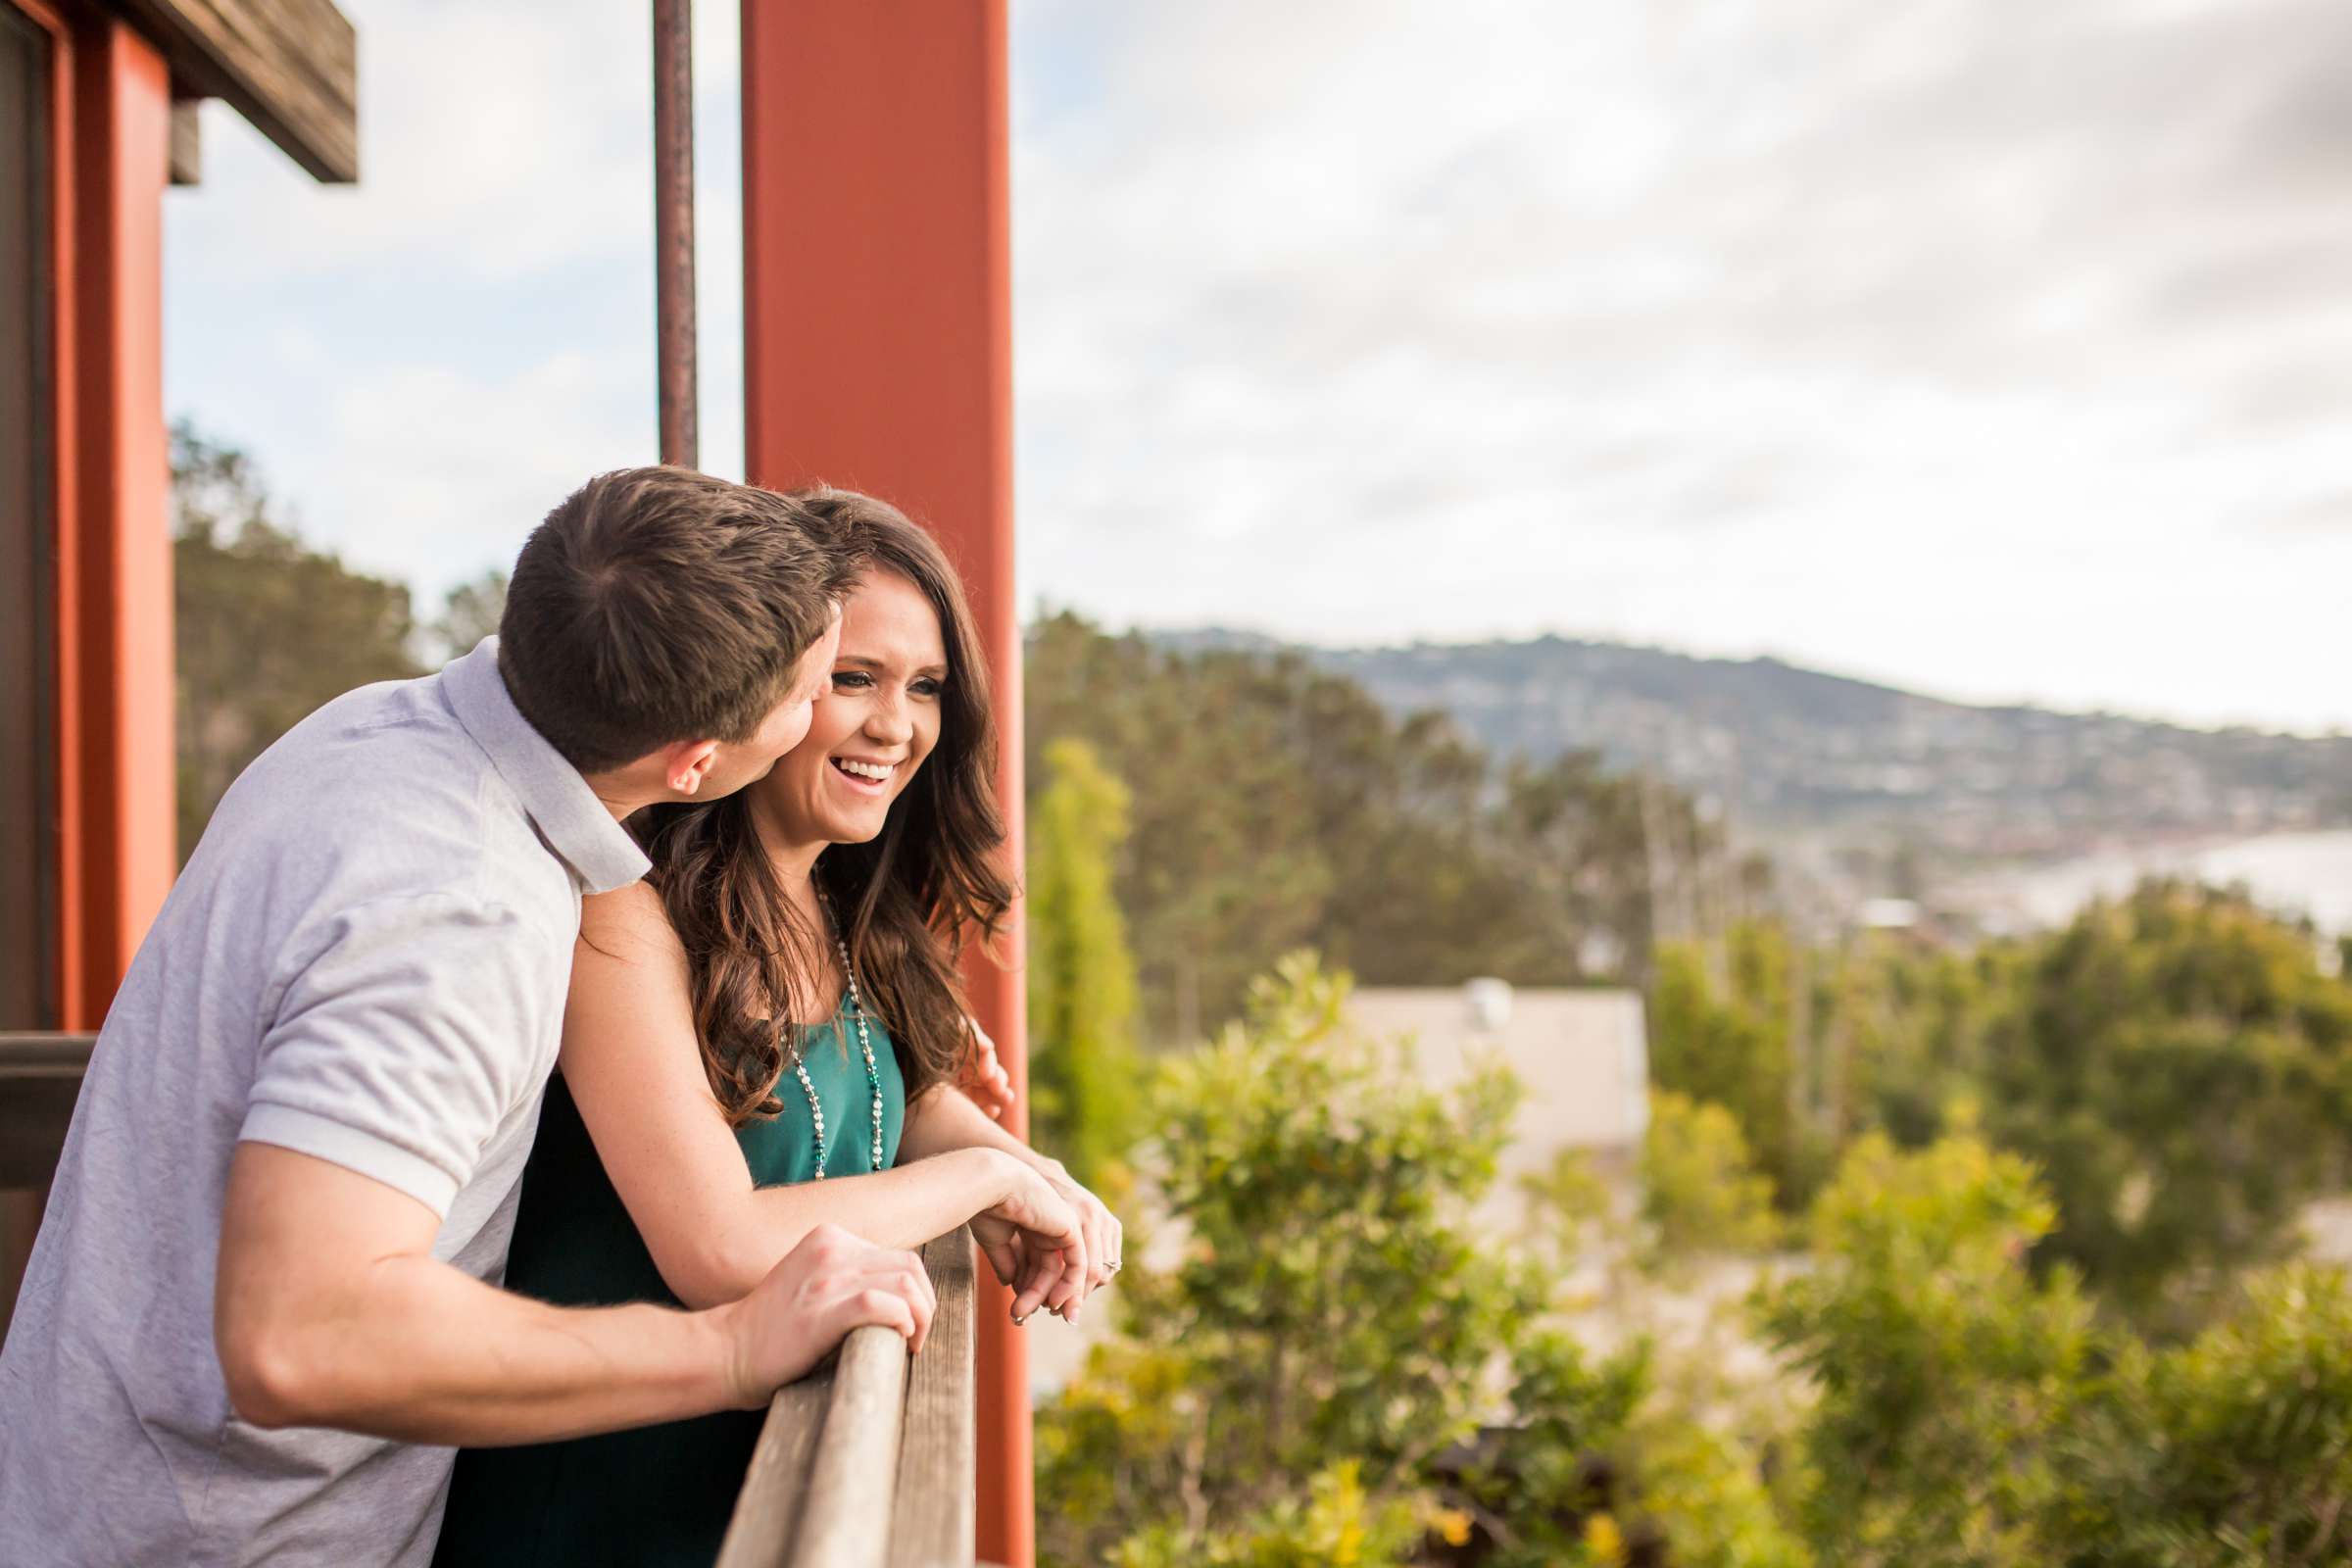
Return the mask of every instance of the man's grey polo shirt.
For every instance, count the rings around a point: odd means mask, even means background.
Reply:
[[[556,1054],[582,896],[633,882],[647,866],[629,836],[509,699],[491,639],[435,676],[348,693],[298,725],[246,770],[225,796],[131,965],[94,1051],[0,1364],[0,1564],[427,1564],[435,1544],[453,1451],[320,1430],[260,1431],[232,1415],[212,1339],[215,1264],[229,1155],[241,1138],[282,1146],[334,1162],[407,1193],[442,1216],[434,1254],[484,1280],[502,1277],[520,1175]]]

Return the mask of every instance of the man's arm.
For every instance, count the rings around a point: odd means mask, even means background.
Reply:
[[[324,1425],[420,1443],[484,1446],[554,1440],[732,1408],[757,1408],[775,1388],[806,1373],[854,1327],[877,1323],[899,1329],[918,1349],[937,1303],[920,1260],[908,1251],[872,1247],[833,1227],[819,1227],[738,1303],[695,1313],[649,1305],[581,1309],[553,1307],[488,1286],[429,1255],[439,1222],[430,1207],[396,1189],[324,1160],[266,1144],[241,1142],[232,1159],[219,1258],[214,1335],[232,1402],[241,1417],[260,1426]]]

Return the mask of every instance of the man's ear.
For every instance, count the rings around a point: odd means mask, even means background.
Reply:
[[[703,779],[710,771],[720,745],[714,740],[698,740],[674,743],[662,752],[662,781],[672,792],[691,797],[697,793]]]

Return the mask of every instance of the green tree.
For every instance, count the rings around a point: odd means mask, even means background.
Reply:
[[[455,658],[470,651],[482,638],[498,632],[508,590],[507,572],[493,568],[450,591],[443,614],[432,629],[445,657]]]
[[[1690,802],[1658,784],[1635,784],[1581,757],[1539,770],[1499,770],[1442,714],[1392,715],[1358,683],[1294,653],[1168,648],[1137,636],[1109,637],[1074,614],[1043,616],[1030,630],[1024,672],[1031,779],[1048,777],[1043,748],[1059,738],[1083,738],[1131,789],[1133,829],[1113,875],[1138,956],[1141,1033],[1149,1043],[1191,1045],[1241,1008],[1250,978],[1301,944],[1378,984],[1449,985],[1483,974],[1538,986],[1578,983],[1588,955],[1614,950],[1606,974],[1639,974],[1648,941],[1648,864],[1686,864],[1698,834]],[[1651,856],[1653,820],[1667,849]]]
[[[1343,1463],[1318,1472],[1307,1481],[1304,1497],[1283,1496],[1235,1528],[1214,1528],[1202,1533],[1165,1524],[1152,1527],[1120,1544],[1113,1560],[1117,1568],[1368,1568],[1406,1563],[1428,1532],[1427,1510],[1411,1500],[1367,1493],[1355,1464]]]
[[[1027,979],[1033,1104],[1044,1146],[1054,1149],[1082,1182],[1099,1188],[1113,1165],[1125,1158],[1134,1138],[1144,1069],[1135,1045],[1136,969],[1125,941],[1124,920],[1111,890],[1113,856],[1128,832],[1129,792],[1084,742],[1064,739],[1048,747],[1044,758],[1052,775],[1030,811],[1026,865]]]
[[[2043,1525],[2061,1494],[2057,1458],[2074,1427],[2097,1346],[2091,1310],[2065,1272],[2038,1281],[2024,1264],[2026,1250],[2049,1234],[2057,1212],[2024,1159],[1959,1137],[1908,1154],[1874,1133],[1857,1142],[1812,1209],[1812,1268],[1760,1294],[1759,1322],[1818,1391],[1799,1443],[1802,1484],[1796,1518],[1825,1563],[1963,1568],[2047,1560]]]
[[[1733,926],[1712,955],[1707,944],[1684,941],[1659,944],[1649,998],[1651,1078],[1655,1087],[1726,1108],[1735,1119],[1746,1148],[1784,1204],[1798,1210],[1819,1184],[1831,1154],[1808,1108],[1791,1036],[1808,1014],[1813,991],[1805,956],[1776,922],[1748,921]],[[1721,968],[1720,983],[1709,971]]]
[[[1028,777],[1040,784],[1050,776],[1043,749],[1056,738],[1083,738],[1132,790],[1131,832],[1116,869],[1116,887],[1138,959],[1144,1033],[1157,1043],[1193,1043],[1239,1004],[1251,975],[1313,933],[1329,884],[1330,870],[1311,847],[1314,793],[1287,748],[1276,714],[1243,689],[1244,668],[1202,669],[1137,637],[1108,638],[1075,615],[1047,616],[1031,629],[1024,665]]]
[[[2068,1452],[2070,1483],[2055,1535],[2067,1560],[2086,1568],[2213,1568],[2340,1562],[2352,1557],[2352,1285],[2341,1270],[2294,1263],[2244,1282],[2233,1311],[2187,1344],[2153,1354],[2135,1346],[2122,1355]]]
[[[1826,1002],[1825,1048],[1842,1061],[1841,1100],[1832,1122],[1841,1135],[1880,1128],[1907,1149],[1924,1147],[1943,1133],[1972,1125],[1982,1106],[1987,1039],[1992,1026],[2014,1003],[2024,949],[2014,944],[1991,944],[1971,953],[1923,951],[1892,937],[1866,937],[1822,960],[1832,977]]]
[[[1713,1253],[1764,1251],[1776,1244],[1781,1230],[1769,1178],[1754,1171],[1736,1118],[1722,1107],[1668,1091],[1653,1095],[1640,1161],[1641,1208],[1646,1231],[1645,1250],[1653,1263]]]
[[[2155,882],[2118,904],[2095,906],[2039,950],[2023,975],[2022,995],[1991,1034],[1985,1102],[1986,1131],[2038,1163],[2059,1204],[2060,1227],[2036,1248],[2040,1260],[2077,1266],[2103,1297],[2168,1336],[2191,1331],[2233,1272],[2281,1254],[2302,1205],[2342,1174],[2352,1025],[2352,987],[2321,972],[2312,941],[2231,893]]]
[[[1607,772],[1596,752],[1567,753],[1543,766],[1516,763],[1506,772],[1500,819],[1512,861],[1529,887],[1529,913],[1554,951],[1571,956],[1579,973],[1639,983],[1647,979],[1654,943],[1662,929],[1696,937],[1685,924],[1706,921],[1696,905],[1698,889],[1723,859],[1720,834],[1702,825],[1690,799],[1640,775]]]
[[[359,685],[420,673],[409,647],[416,628],[406,586],[349,570],[333,554],[311,551],[275,517],[259,470],[244,453],[202,437],[184,422],[174,426],[172,438],[179,845],[183,857],[192,851],[215,805],[236,775],[277,737],[323,702]]]
[[[1316,1560],[1288,1556],[1219,1558],[1221,1532],[1246,1519],[1260,1536],[1311,1515],[1317,1496],[1305,1478],[1353,1473],[1371,1490],[1348,1513],[1382,1519],[1392,1505],[1413,1508],[1440,1542],[1458,1537],[1470,1560],[1503,1565],[1591,1562],[1584,1531],[1612,1501],[1588,1457],[1619,1441],[1643,1384],[1639,1353],[1593,1366],[1574,1343],[1544,1327],[1544,1276],[1494,1250],[1469,1227],[1468,1207],[1492,1182],[1514,1093],[1506,1078],[1487,1074],[1447,1093],[1415,1086],[1404,1047],[1354,1039],[1340,1021],[1344,986],[1301,958],[1254,990],[1249,1021],[1167,1068],[1157,1101],[1154,1182],[1184,1242],[1181,1261],[1165,1275],[1133,1264],[1121,1278],[1127,1333],[1096,1350],[1084,1375],[1039,1414],[1040,1489],[1056,1503],[1041,1520],[1041,1557],[1051,1563],[1131,1562]],[[1499,1407],[1490,1369],[1504,1368]]]

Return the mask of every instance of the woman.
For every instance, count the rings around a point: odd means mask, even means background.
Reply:
[[[808,739],[764,779],[723,802],[660,808],[642,831],[654,868],[644,884],[587,901],[560,1061],[524,1180],[506,1285],[558,1303],[650,1299],[701,1306],[739,1298],[815,1225],[836,1224],[880,1245],[914,1246],[968,1221],[1000,1278],[1013,1286],[1016,1323],[1041,1304],[1067,1317],[1119,1267],[1119,1225],[1059,1167],[1014,1141],[955,1085],[975,1064],[975,1038],[956,981],[959,949],[998,930],[1012,893],[998,859],[1005,837],[991,788],[996,743],[984,664],[959,582],[932,539],[886,504],[826,490],[806,499],[834,517],[862,572],[845,608],[830,695],[818,701]],[[453,1482],[437,1564],[709,1564],[714,1560],[763,1417],[755,1410],[530,1447],[462,1452]]]

